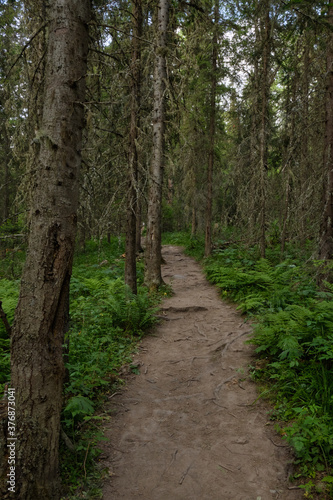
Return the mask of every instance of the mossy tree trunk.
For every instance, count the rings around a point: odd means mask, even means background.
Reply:
[[[23,500],[59,499],[61,495],[58,456],[63,383],[65,373],[63,355],[64,334],[68,326],[69,288],[76,232],[82,131],[84,124],[85,77],[88,48],[88,25],[91,9],[89,0],[54,0],[49,7],[49,34],[43,103],[42,126],[36,137],[39,149],[37,157],[35,185],[30,215],[30,229],[28,253],[22,277],[20,295],[12,331],[11,352],[11,386],[16,390],[16,498]]]

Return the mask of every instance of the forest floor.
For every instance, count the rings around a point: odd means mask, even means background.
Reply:
[[[235,307],[222,301],[216,288],[208,283],[199,264],[193,259],[184,255],[180,247],[164,246],[163,280],[172,286],[174,295],[163,301],[160,314],[163,318],[152,334],[144,338],[133,360],[133,365],[139,366],[139,375],[128,374],[126,386],[110,398],[107,410],[113,415],[104,435],[109,439],[103,445],[102,465],[109,469],[109,476],[104,485],[103,500],[134,499],[153,500],[294,500],[303,498],[303,492],[287,481],[292,471],[292,451],[277,434],[267,415],[268,405],[259,398],[256,385],[249,376],[249,365],[254,364],[253,347],[244,343],[251,331],[251,327],[237,311]]]

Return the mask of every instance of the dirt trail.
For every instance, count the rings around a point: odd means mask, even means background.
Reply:
[[[291,471],[291,455],[289,449],[268,424],[267,409],[262,402],[253,403],[257,397],[255,384],[249,379],[247,366],[252,362],[252,347],[243,344],[251,330],[234,307],[222,302],[215,287],[207,282],[199,265],[192,259],[184,255],[179,247],[165,246],[162,251],[167,264],[163,266],[163,279],[172,285],[175,295],[163,301],[162,310],[163,319],[156,329],[154,335],[144,339],[134,360],[140,367],[140,374],[131,376],[126,388],[110,400],[110,410],[114,413],[106,436],[110,440],[104,447],[105,465],[110,471],[110,477],[104,485],[104,500],[134,499],[155,500],[294,500],[303,498],[301,490],[288,489],[287,478]]]

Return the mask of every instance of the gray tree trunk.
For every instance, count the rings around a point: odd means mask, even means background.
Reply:
[[[11,385],[16,391],[16,489],[15,498],[29,500],[60,499],[60,487],[58,455],[64,369],[62,349],[68,318],[69,287],[72,265],[76,228],[82,131],[84,124],[84,108],[86,63],[88,50],[88,25],[91,9],[89,0],[54,0],[50,3],[49,20],[49,35],[43,105],[42,126],[38,133],[39,151],[36,167],[37,171],[30,217],[30,230],[28,254],[22,277],[20,295],[12,331],[11,354]]]
[[[138,131],[140,120],[140,103],[141,71],[140,65],[141,53],[142,19],[142,7],[141,0],[132,0],[133,29],[132,46],[132,61],[131,72],[132,84],[130,132],[129,163],[129,178],[127,212],[126,247],[125,250],[125,282],[131,289],[135,295],[137,291],[136,255],[137,245],[137,219],[139,206],[138,201],[139,194],[138,175],[139,171],[138,166],[138,152],[137,147]]]
[[[165,107],[166,69],[167,34],[169,7],[169,0],[158,0],[157,25],[157,45],[155,58],[154,81],[153,127],[153,148],[151,165],[150,169],[148,209],[147,231],[145,255],[145,283],[151,289],[156,289],[162,284],[161,269],[161,217],[162,189],[164,160]]]
[[[269,94],[270,85],[269,80],[271,37],[270,6],[270,0],[263,0],[262,5],[262,12],[260,20],[260,31],[263,45],[262,50],[261,88],[261,119],[259,135],[260,153],[260,184],[259,188],[260,192],[260,208],[261,212],[260,223],[261,228],[260,243],[260,249],[261,257],[265,259],[266,245],[266,203],[267,191],[266,187],[267,177],[266,173],[268,158],[268,116]]]
[[[216,76],[217,68],[217,34],[219,15],[219,2],[216,0],[214,7],[214,16],[213,37],[212,44],[213,48],[212,55],[212,66],[211,89],[210,118],[209,135],[210,133],[209,142],[208,166],[207,175],[207,192],[206,215],[205,244],[205,256],[207,257],[211,254],[212,244],[212,209],[213,187],[214,154],[215,144],[215,134],[216,96],[217,74]]]
[[[323,198],[322,205],[323,205],[320,231],[319,248],[318,254],[320,259],[325,260],[329,260],[333,259],[333,173],[333,35],[331,31],[327,45],[327,63],[326,102],[325,135],[324,166],[324,175]],[[328,12],[328,22],[333,27],[333,6],[330,6]],[[323,272],[319,278],[319,282],[325,279],[329,279],[328,272]]]

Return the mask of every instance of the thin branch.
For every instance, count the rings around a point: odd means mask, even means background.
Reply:
[[[31,43],[46,26],[48,25],[49,21],[48,21],[41,25],[37,30],[23,47],[20,53],[17,57],[12,65],[9,70],[5,78],[6,81],[8,77],[9,77],[12,70],[15,66],[20,58],[21,58],[25,51]]]
[[[113,59],[119,63],[121,63],[120,59],[114,56],[113,55],[103,51],[91,48],[90,47],[90,51],[94,52]]]
[[[100,27],[107,28],[111,30],[113,30],[126,35],[128,38],[129,34],[128,33],[113,26],[103,24],[99,24]],[[155,43],[141,37],[134,36],[132,33],[132,38],[135,38],[139,40],[147,43],[154,46],[156,45]]]
[[[26,234],[12,234],[8,235],[5,235],[0,237],[0,240],[16,238],[22,238],[26,237]],[[1,306],[1,301],[0,303],[0,308]]]
[[[113,134],[121,138],[123,138],[125,137],[121,134],[113,130],[111,130],[99,127],[94,127],[98,130],[107,132],[111,134]]]
[[[291,9],[295,11],[299,14],[305,17],[315,23],[316,23],[329,27],[330,30],[332,30],[332,27],[328,24],[326,20],[321,20],[314,17],[304,12],[299,8],[294,5],[291,5],[286,2],[286,0],[281,0],[282,4],[286,7]]]

